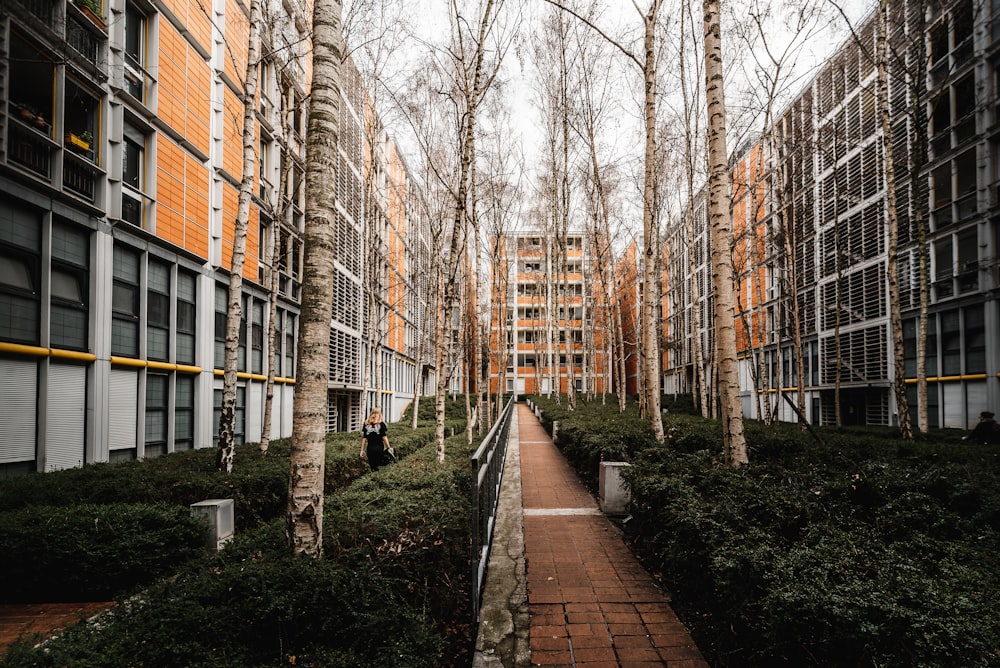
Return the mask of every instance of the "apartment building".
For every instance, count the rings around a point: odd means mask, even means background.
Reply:
[[[504,316],[493,318],[491,335],[490,390],[533,394],[566,393],[571,385],[581,393],[612,391],[609,346],[610,340],[606,333],[607,303],[595,263],[603,260],[594,253],[592,240],[586,234],[569,232],[563,243],[540,231],[509,232],[502,241],[502,257],[493,259],[500,264],[505,280],[501,281],[502,294],[493,293],[491,301],[495,312]],[[502,363],[504,387],[500,385]]]
[[[892,7],[890,105],[899,223],[899,280],[903,321],[905,368],[895,369],[890,321],[885,171],[874,67],[875,16],[870,17],[858,32],[860,41],[848,40],[759,140],[740,153],[733,173],[734,257],[739,282],[737,316],[744,414],[754,417],[766,410],[785,420],[797,419],[785,396],[795,392],[802,374],[806,417],[815,424],[834,424],[838,417],[843,424],[898,424],[891,386],[898,374],[905,375],[912,415],[916,416],[916,359],[919,307],[919,255],[925,251],[929,264],[929,303],[926,336],[929,422],[932,427],[969,428],[982,410],[1000,410],[1000,267],[998,246],[1000,158],[997,107],[1000,19],[995,6],[961,0],[943,3],[895,2]],[[690,311],[711,312],[708,224],[702,198],[696,207],[694,249],[699,300],[694,304],[683,281],[668,283],[681,309],[673,311],[668,325],[674,337],[690,340]],[[690,345],[669,353],[668,378],[688,388],[692,377]],[[679,231],[666,240],[674,257],[673,276],[686,276],[678,258],[687,251],[688,241]],[[712,331],[703,329],[699,334],[708,343]]]
[[[147,2],[143,0],[6,1],[0,20],[0,337],[0,476],[148,457],[213,444],[221,397],[225,313],[242,161],[241,82],[246,72],[248,11],[238,0]],[[236,421],[238,441],[259,440],[268,367],[267,333],[271,324],[268,255],[273,246],[277,280],[272,438],[291,434],[304,217],[305,100],[310,66],[302,9],[293,1],[268,6],[269,57],[260,64],[255,126],[258,142],[245,262]],[[335,304],[330,343],[330,430],[356,429],[363,417],[363,360],[368,357],[361,315],[365,292],[363,192],[363,93],[360,75],[349,63],[344,69],[338,198]],[[378,389],[390,393],[407,384],[386,382]],[[398,218],[394,227],[405,229],[410,222]],[[407,281],[419,267],[407,266]],[[405,327],[417,321],[408,312]],[[397,351],[405,361],[412,351]]]

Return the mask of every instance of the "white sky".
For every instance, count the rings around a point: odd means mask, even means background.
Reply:
[[[536,72],[531,63],[530,27],[536,18],[551,7],[542,0],[525,0],[525,17],[520,27],[520,44],[516,54],[512,48],[505,64],[509,83],[508,106],[531,169],[534,150],[543,143],[540,114],[534,101]],[[843,21],[829,0],[770,0],[773,4],[769,37],[771,48],[778,51],[782,42],[782,14],[797,2],[812,3],[826,13],[826,19],[794,56],[795,72],[790,75],[785,94],[786,100],[799,92],[812,77],[815,69],[848,37]],[[402,69],[415,62],[413,55],[429,48],[427,44],[445,45],[449,31],[447,15],[452,0],[375,0],[399,15],[418,39],[406,41],[409,46],[399,50],[398,61]],[[607,140],[620,155],[617,159],[637,164],[641,160],[642,148],[638,93],[641,85],[641,72],[617,51],[610,62],[622,78],[621,116],[613,133]],[[746,99],[746,73],[752,73],[753,67],[749,58],[736,63],[734,54],[748,55],[736,36],[728,16],[745,16],[751,3],[761,4],[766,0],[740,0],[728,3],[723,0],[723,36],[727,69],[727,103],[731,127],[746,122],[744,112],[752,112],[755,105]],[[625,46],[641,51],[642,22],[631,0],[604,0],[605,9],[599,16],[598,25]],[[868,12],[874,0],[841,0],[848,16],[855,22]],[[387,126],[408,154],[407,127],[397,115],[394,120],[387,115]],[[461,8],[469,10],[470,22],[475,22],[477,0],[456,0]],[[676,91],[660,85],[661,105],[669,105]],[[664,56],[659,63],[660,72],[667,72],[677,64]],[[665,3],[663,11],[667,18],[677,11],[678,2]],[[730,150],[736,150],[739,136],[730,139]],[[407,160],[414,168],[419,162],[412,154]],[[696,5],[694,15],[696,20],[700,18],[700,5]],[[578,6],[582,0],[563,0]],[[516,4],[516,0],[507,0],[507,6]],[[637,0],[644,7],[649,0]]]

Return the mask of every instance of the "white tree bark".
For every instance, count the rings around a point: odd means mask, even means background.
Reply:
[[[709,210],[712,234],[713,285],[715,293],[715,324],[718,367],[718,383],[721,402],[725,452],[724,458],[727,465],[736,468],[748,462],[738,381],[738,367],[734,321],[734,292],[731,250],[733,242],[730,184],[726,140],[726,122],[719,0],[704,0],[705,58],[706,89],[709,123]]]
[[[313,11],[313,78],[308,121],[306,179],[306,213],[298,362],[294,403],[287,523],[287,534],[294,553],[319,557],[322,553],[322,539],[327,401],[329,369],[329,337],[332,308],[336,177],[338,166],[340,91],[340,71],[343,52],[341,29],[342,6],[340,0],[315,0]]]

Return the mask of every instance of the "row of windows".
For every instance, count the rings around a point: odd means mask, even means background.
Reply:
[[[0,339],[30,345],[43,345],[75,350],[87,350],[90,346],[88,321],[90,282],[90,254],[89,233],[55,216],[50,226],[42,214],[30,208],[12,206],[0,208]],[[44,272],[42,267],[51,267],[50,271]]]
[[[255,296],[244,295],[241,310],[242,315],[239,330],[237,361],[237,369],[241,372],[249,371],[256,374],[264,373],[264,355],[266,348],[265,313],[267,302]],[[294,376],[296,315],[284,309],[277,309],[275,325],[275,374],[288,377]],[[214,299],[214,364],[216,368],[224,368],[228,301],[229,294],[228,285],[216,283]],[[246,354],[249,333],[249,360]]]
[[[0,208],[0,341],[90,352],[91,232],[62,219],[48,215],[28,207],[13,205]],[[110,351],[112,355],[189,365],[196,364],[197,296],[197,275],[165,260],[117,242],[113,250]],[[248,295],[244,297],[244,321],[241,327],[239,370],[263,373],[266,344],[265,321],[266,301]],[[276,316],[276,373],[293,377],[296,315],[280,308]],[[215,298],[215,366],[222,368],[228,287],[217,283]],[[249,333],[249,360],[246,352]]]

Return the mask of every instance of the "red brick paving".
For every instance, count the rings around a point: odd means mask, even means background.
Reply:
[[[535,666],[636,667],[707,668],[707,663],[670,606],[667,598],[625,545],[617,528],[600,512],[596,502],[577,477],[530,409],[523,404],[518,406],[518,432],[520,450],[528,599],[531,621],[530,635],[531,661]]]
[[[29,637],[36,634],[46,637],[50,637],[63,628],[76,624],[93,616],[114,604],[110,602],[94,602],[90,603],[13,604],[0,604],[0,657],[13,642],[22,637]]]

